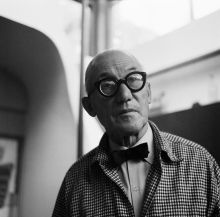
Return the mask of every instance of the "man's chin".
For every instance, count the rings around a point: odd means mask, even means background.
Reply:
[[[117,128],[117,133],[119,133],[125,135],[130,135],[138,133],[140,131],[141,127],[138,126],[133,123],[126,123],[128,124],[123,124],[117,127],[116,130]]]
[[[139,133],[146,123],[145,122],[141,117],[132,116],[128,116],[130,117],[118,118],[113,120],[110,132],[111,131],[113,130],[117,135],[121,134],[122,135],[133,135]]]

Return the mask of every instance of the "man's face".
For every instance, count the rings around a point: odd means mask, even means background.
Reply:
[[[93,116],[96,115],[101,123],[105,128],[108,135],[112,137],[121,138],[126,136],[135,135],[139,134],[144,129],[146,129],[148,118],[149,109],[149,105],[151,98],[150,87],[148,83],[138,92],[132,92],[123,82],[119,87],[119,88],[115,95],[111,97],[106,97],[100,94],[97,89],[92,92],[88,99],[91,105]],[[125,78],[127,74],[136,71],[142,71],[141,67],[137,60],[130,56],[124,53],[120,52],[110,52],[96,59],[96,66],[98,66],[93,74],[88,76],[90,85],[94,90],[94,83],[104,78],[111,78],[118,79]]]

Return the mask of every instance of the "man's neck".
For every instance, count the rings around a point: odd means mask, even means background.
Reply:
[[[139,133],[131,135],[127,135],[123,137],[112,137],[111,135],[110,140],[112,140],[112,142],[117,144],[121,146],[127,147],[131,147],[135,145],[145,134],[146,133],[148,128],[148,124],[146,124],[146,125]]]

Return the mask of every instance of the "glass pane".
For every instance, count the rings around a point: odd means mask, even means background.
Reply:
[[[220,0],[193,0],[194,16],[195,19],[198,19],[205,16],[210,14],[220,9]]]
[[[159,36],[163,35],[189,23],[191,18],[190,13],[190,0],[183,0],[179,1],[175,0],[124,0],[114,5],[112,10],[113,16],[112,30],[113,34],[113,47],[115,48],[128,49],[145,42],[153,39]]]

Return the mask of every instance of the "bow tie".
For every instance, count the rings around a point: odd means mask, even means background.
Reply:
[[[125,161],[130,160],[141,160],[148,157],[149,152],[148,149],[148,145],[147,143],[143,143],[139,145],[134,147],[135,148],[130,148],[125,150],[115,151],[113,153],[113,157],[116,163],[120,165],[121,164]]]

